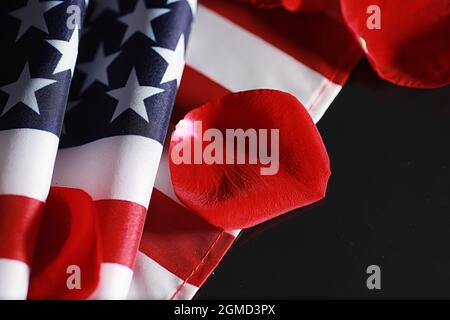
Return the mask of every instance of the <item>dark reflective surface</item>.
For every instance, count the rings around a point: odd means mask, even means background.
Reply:
[[[328,150],[332,165],[332,175],[326,198],[320,203],[299,210],[244,232],[197,295],[198,299],[235,298],[450,298],[450,87],[430,90],[420,90],[398,87],[379,79],[364,59],[359,65],[318,126]],[[366,286],[366,267],[373,264],[381,267],[381,290],[369,291]]]

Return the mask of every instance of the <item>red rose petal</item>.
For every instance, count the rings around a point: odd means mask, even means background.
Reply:
[[[329,159],[320,135],[306,110],[297,99],[289,94],[273,90],[255,90],[245,92],[230,94],[193,110],[187,114],[173,134],[169,150],[170,170],[175,193],[184,204],[212,224],[227,230],[250,227],[299,207],[313,203],[324,197],[330,173]],[[225,129],[279,129],[279,172],[274,175],[260,175],[261,164],[248,164],[249,151],[246,147],[247,164],[175,164],[172,156],[175,146],[182,141],[186,141],[193,146],[194,140],[201,141],[201,135],[195,135],[186,126],[192,125],[195,121],[202,121],[202,131],[211,128],[218,128],[225,138]],[[210,142],[202,142],[204,147]]]
[[[87,299],[97,287],[100,263],[100,253],[97,247],[95,220],[95,208],[91,197],[81,190],[56,187],[52,187],[44,209],[44,213],[32,267],[32,271],[28,299]],[[72,265],[77,265],[80,269],[81,288],[70,290],[67,285],[67,280],[71,274],[67,274],[67,268]]]
[[[386,80],[402,86],[425,88],[439,87],[450,83],[450,0],[418,1],[390,0],[341,0],[342,13],[348,25],[357,39],[362,45],[370,62],[379,75]],[[369,29],[366,22],[371,13],[367,13],[367,8],[371,5],[379,6],[381,14],[381,29]]]
[[[264,8],[270,9],[279,7],[284,6],[284,8],[290,11],[321,11],[325,9],[329,6],[334,6],[333,2],[337,2],[339,0],[243,0],[249,2],[259,7]]]
[[[309,1],[301,0],[282,0],[282,3],[285,8],[291,11],[295,11],[299,10],[303,3]]]

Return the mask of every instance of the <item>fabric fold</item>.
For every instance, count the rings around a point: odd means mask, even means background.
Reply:
[[[7,0],[0,4],[0,20],[2,49],[0,55],[2,75],[0,81],[0,241],[0,298],[25,299],[27,294],[29,273],[34,252],[34,248],[45,201],[48,195],[59,138],[74,67],[78,52],[79,34],[86,7],[85,0],[55,1],[40,1],[36,0],[20,1]]]
[[[133,274],[133,270],[156,174],[162,152],[171,114],[184,66],[185,48],[189,37],[195,2],[175,1],[132,1],[98,0],[91,2],[92,9],[87,15],[87,22],[81,39],[80,52],[58,152],[53,176],[51,193],[58,192],[64,199],[64,193],[80,190],[89,196],[93,215],[97,246],[97,250],[92,250],[92,244],[78,247],[73,257],[91,254],[92,261],[99,261],[98,268],[81,269],[81,288],[77,291],[59,286],[59,298],[122,299],[127,296]],[[46,266],[32,275],[33,288],[45,287],[46,275],[66,273],[65,266],[47,261]],[[30,298],[42,298],[41,291],[30,292]],[[86,279],[86,273],[99,273],[97,283],[91,283],[97,278],[91,274]],[[70,229],[78,226],[68,221],[65,227]],[[63,249],[65,243],[63,238],[60,245]],[[40,245],[46,245],[44,240]]]

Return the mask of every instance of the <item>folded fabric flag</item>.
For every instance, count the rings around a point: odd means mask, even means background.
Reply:
[[[362,54],[341,20],[329,18],[337,13],[292,14],[282,9],[270,10],[259,10],[253,6],[236,2],[207,0],[200,2],[186,57],[186,65],[172,120],[174,126],[191,109],[231,92],[262,88],[271,88],[291,93],[301,101],[316,123],[319,120],[341,89]],[[150,205],[151,218],[146,222],[129,295],[129,299],[191,299],[213,271],[236,238],[241,230],[223,230],[207,222],[182,205],[174,193],[170,177],[166,147],[160,164]]]
[[[0,298],[13,298],[22,299],[26,297],[31,263],[43,205],[48,195],[66,104],[77,55],[79,39],[79,31],[86,7],[85,0],[59,1],[43,1],[31,0],[25,1],[7,0],[0,4],[0,23],[2,48],[0,62],[2,72],[0,82]],[[70,19],[69,13],[75,12],[75,17]]]
[[[251,5],[226,1],[203,1],[197,9],[195,0],[146,1],[92,0],[80,46],[80,52],[54,170],[49,168],[47,191],[53,173],[49,196],[39,201],[41,205],[47,198],[33,261],[28,299],[128,298],[133,299],[191,299],[214,269],[241,230],[224,230],[207,222],[182,205],[174,193],[168,167],[167,150],[162,148],[176,91],[180,83],[186,40],[190,37],[185,70],[171,121],[173,126],[192,108],[232,92],[264,88],[276,89],[290,93],[299,100],[317,122],[336,96],[362,53],[340,20],[323,13],[290,13],[283,9],[259,10]],[[194,14],[198,14],[192,36],[189,29]],[[161,152],[162,156],[153,190],[153,181]],[[5,6],[5,16],[17,7]],[[33,251],[28,244],[21,245],[33,256]],[[0,224],[0,230],[9,231],[8,224]],[[21,229],[11,234],[25,237]],[[80,276],[80,283],[72,277],[77,271]],[[18,211],[7,202],[8,211]],[[45,22],[49,23],[49,13],[44,15]],[[16,280],[8,282],[18,285]]]
[[[87,21],[86,30],[82,37],[71,98],[65,119],[64,128],[53,175],[52,186],[33,268],[29,298],[74,298],[117,299],[126,298],[132,277],[135,259],[140,241],[152,189],[184,64],[185,49],[193,16],[193,2],[177,1],[121,1],[101,0],[92,2],[93,10]],[[73,266],[80,269],[83,276],[79,291],[66,286],[66,266]],[[61,230],[52,234],[46,231],[55,225],[55,220],[60,222]],[[80,238],[84,231],[86,238]]]

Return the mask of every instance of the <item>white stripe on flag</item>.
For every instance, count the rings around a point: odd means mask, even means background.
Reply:
[[[261,38],[237,25],[204,6],[199,4],[197,18],[194,24],[185,62],[190,66],[229,90],[234,92],[246,90],[263,88],[276,89],[290,93],[297,97],[307,109],[319,98],[323,87],[328,86],[329,90],[335,91],[334,87],[341,89],[341,86],[331,82],[327,78]]]
[[[186,283],[181,279],[160,265],[142,252],[138,252],[136,263],[134,270],[135,273],[128,297],[128,299],[137,300],[144,300],[148,299],[155,300],[167,300],[173,298],[179,300],[183,300],[192,299],[198,289],[196,286]],[[181,289],[177,291],[178,287]]]
[[[103,200],[110,199],[131,201],[148,209],[149,201],[162,151],[162,145],[155,140],[139,136],[116,136],[98,140],[81,146],[59,150],[56,161],[52,185],[57,186],[77,188],[84,190],[95,200]]]
[[[100,270],[99,278],[99,282],[97,287],[95,291],[88,299],[94,300],[98,299],[117,300],[122,300],[126,298],[128,293],[133,275],[133,271],[129,268],[123,265],[115,263],[101,263]]]
[[[32,129],[12,129],[0,132],[0,145],[2,149],[0,153],[0,170],[1,174],[0,183],[0,194],[18,195],[36,199],[40,201],[45,201],[48,195],[59,139],[54,134],[44,131]]]
[[[162,154],[161,159],[157,173],[155,181],[155,188],[176,202],[181,204],[174,191],[170,173],[169,165],[168,152],[168,145],[166,144]],[[170,137],[171,131],[169,131],[168,139],[170,142]]]
[[[21,261],[15,260],[10,259],[0,258],[0,300],[20,300],[25,299],[27,295],[30,270],[29,266],[25,263]]]

